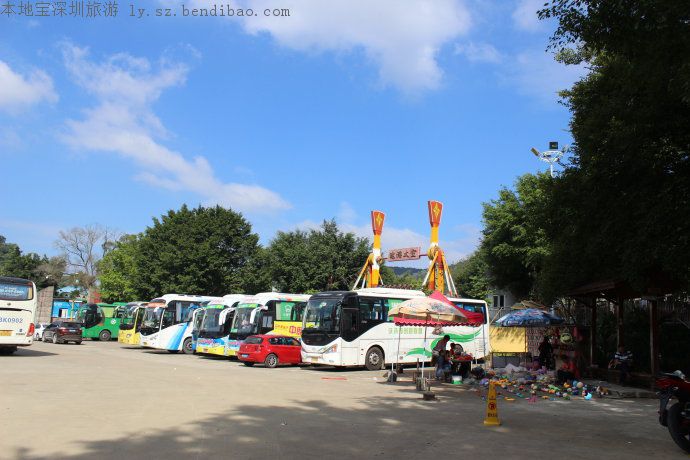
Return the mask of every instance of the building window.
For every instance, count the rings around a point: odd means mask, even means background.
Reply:
[[[493,304],[495,308],[501,308],[505,306],[505,296],[503,295],[494,295],[493,298]]]

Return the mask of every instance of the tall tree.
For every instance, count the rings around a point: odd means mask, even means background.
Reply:
[[[490,271],[484,254],[481,248],[454,264],[451,268],[456,287],[460,296],[467,298],[488,300],[491,293]]]
[[[316,230],[304,231],[279,232],[266,249],[267,254],[268,268],[273,286],[282,291],[297,293],[315,292],[325,290],[350,289],[360,268],[370,252],[368,239],[356,237],[353,233],[344,233],[340,231],[335,221],[323,221],[321,228]]]
[[[87,291],[96,285],[98,262],[112,245],[112,241],[117,238],[117,232],[99,225],[90,225],[83,227],[75,227],[67,231],[60,231],[58,238],[55,242],[55,247],[61,251],[70,271],[74,274],[80,287]]]
[[[132,301],[138,299],[139,293],[136,286],[137,272],[136,258],[138,249],[139,237],[136,235],[123,235],[104,256],[98,264],[101,297],[107,302],[124,301]]]
[[[475,269],[481,269],[481,264],[488,268],[489,280],[493,286],[508,290],[518,297],[540,296],[537,284],[539,274],[545,258],[550,253],[550,246],[544,228],[549,215],[550,205],[548,189],[552,179],[547,173],[535,175],[527,174],[517,179],[514,190],[504,188],[500,190],[498,199],[484,204],[483,217],[484,225],[482,242],[479,255],[481,259]]]
[[[248,263],[258,250],[258,236],[252,232],[251,225],[241,214],[221,207],[200,207],[191,209],[184,205],[177,211],[172,210],[159,219],[153,218],[153,225],[145,230],[138,241],[135,259],[136,275],[133,281],[136,297],[145,299],[168,292],[196,294],[219,295],[244,291],[247,283],[246,277],[251,275],[247,270]]]
[[[559,26],[550,43],[565,63],[586,63],[591,70],[587,76],[563,94],[573,116],[570,125],[575,142],[573,161],[554,185],[552,198],[557,205],[546,232],[554,245],[543,280],[552,292],[564,291],[576,284],[601,279],[621,279],[640,289],[659,284],[686,288],[690,286],[690,170],[690,31],[690,3],[683,1],[632,0],[627,2],[602,0],[559,0],[550,2],[540,15],[557,19]]]

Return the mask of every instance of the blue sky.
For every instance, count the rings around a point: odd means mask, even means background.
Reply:
[[[277,231],[312,227],[325,218],[336,218],[345,229],[369,236],[369,210],[380,209],[388,215],[382,238],[384,248],[428,245],[427,199],[445,203],[440,239],[451,260],[456,260],[477,247],[481,225],[481,203],[494,198],[500,186],[511,185],[518,175],[546,169],[528,150],[533,146],[545,148],[549,139],[569,143],[568,110],[557,102],[556,90],[567,88],[584,70],[557,64],[545,50],[554,25],[537,21],[535,13],[544,0],[494,1],[428,0],[261,0],[228,2],[234,9],[252,7],[257,17],[181,17],[180,2],[161,1],[136,3],[152,15],[136,19],[129,16],[129,3],[120,3],[117,18],[95,18],[0,16],[0,160],[2,165],[0,233],[27,251],[55,254],[53,243],[60,229],[96,223],[129,233],[142,231],[154,217],[182,205],[219,204],[242,211],[266,244]],[[290,8],[290,17],[263,17],[265,8]],[[155,8],[168,8],[178,17],[155,17]],[[213,2],[191,0],[186,7],[206,7]]]

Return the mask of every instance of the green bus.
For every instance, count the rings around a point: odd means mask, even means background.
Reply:
[[[131,309],[126,302],[116,302],[111,304],[103,303],[82,305],[77,312],[76,316],[76,320],[82,323],[82,334],[83,338],[89,338],[93,340],[109,341],[113,338],[117,338],[122,321],[130,317]]]

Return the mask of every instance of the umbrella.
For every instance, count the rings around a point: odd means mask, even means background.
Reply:
[[[426,349],[426,335],[428,326],[444,326],[467,325],[469,322],[467,317],[463,310],[457,307],[440,293],[434,292],[431,296],[414,298],[407,300],[396,305],[388,311],[388,316],[393,318],[394,323],[399,326],[404,325],[421,326],[425,327],[424,332],[424,349]],[[424,374],[424,361],[422,361],[422,377]],[[400,337],[399,335],[398,352],[399,356]]]
[[[388,315],[397,324],[421,326],[446,326],[468,324],[468,319],[464,311],[453,304],[444,297],[445,301],[431,297],[425,297],[413,298],[400,303],[389,310]]]
[[[526,308],[528,309],[516,310],[511,312],[503,316],[496,321],[497,326],[512,327],[518,326],[529,327],[545,327],[562,324],[565,321],[559,317],[538,309],[532,308]]]

